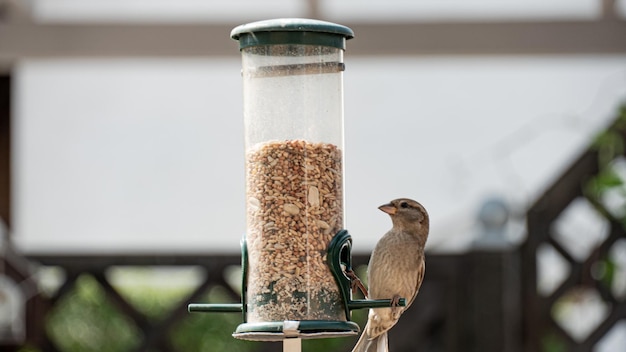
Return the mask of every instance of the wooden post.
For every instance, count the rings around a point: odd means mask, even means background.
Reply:
[[[7,229],[11,229],[11,137],[11,74],[6,75],[0,75],[0,218],[6,224]]]
[[[283,340],[283,352],[301,352],[301,339],[299,338],[289,338]]]

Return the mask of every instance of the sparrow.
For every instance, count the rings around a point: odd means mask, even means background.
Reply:
[[[370,299],[391,299],[391,308],[374,308],[369,310],[368,319],[363,331],[352,352],[388,352],[388,340],[387,333],[398,321],[403,312],[409,307],[416,297],[425,273],[425,263],[424,250],[429,231],[429,217],[425,208],[419,203],[413,200],[405,198],[400,198],[383,205],[378,208],[391,217],[393,227],[379,241],[371,254],[367,273]],[[406,306],[402,307],[398,305],[400,298],[406,298]]]

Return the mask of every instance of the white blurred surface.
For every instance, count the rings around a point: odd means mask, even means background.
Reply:
[[[501,194],[519,213],[535,199],[587,145],[595,133],[614,119],[618,105],[626,99],[626,57],[544,57],[540,58],[488,57],[460,58],[379,58],[352,60],[348,56],[346,76],[346,123],[348,228],[355,238],[355,250],[367,249],[389,226],[389,221],[373,206],[397,196],[409,196],[420,200],[430,212],[432,229],[428,244],[432,249],[453,250],[467,248],[476,222],[476,212],[486,197]],[[365,241],[359,241],[357,236],[367,236]]]
[[[367,1],[355,0],[334,1],[330,0],[321,0],[324,13],[333,19],[344,21],[384,22],[393,21],[425,21],[458,20],[481,21],[488,20],[495,21],[518,20],[545,20],[574,19],[585,20],[597,18],[601,11],[599,0],[553,0],[549,1],[539,0],[427,0],[371,0]]]
[[[480,20],[500,21],[505,20],[548,20],[569,19],[588,20],[598,18],[601,12],[601,0],[459,0],[345,0],[341,1],[319,0],[318,9],[322,18],[329,20],[374,22],[381,21]],[[121,21],[182,22],[191,21],[234,22],[281,17],[306,17],[310,7],[309,0],[271,0],[267,1],[235,0],[224,2],[196,0],[32,0],[36,18],[40,21],[49,22],[96,22],[101,21],[112,22]]]
[[[196,252],[239,251],[239,240],[245,229],[243,135],[240,65],[239,59],[183,60],[57,60],[25,60],[16,69],[14,200],[13,240],[25,252],[85,251],[114,252],[192,251]],[[356,252],[369,251],[391,223],[376,207],[401,195],[421,201],[431,213],[430,249],[446,251],[463,250],[472,240],[477,210],[486,196],[501,195],[515,207],[524,208],[584,149],[592,136],[614,118],[617,106],[626,99],[626,56],[421,58],[367,57],[353,58],[346,52],[345,93],[346,137],[346,219]]]
[[[267,0],[263,1],[247,0],[231,0],[227,1],[205,0],[32,0],[35,18],[40,21],[47,22],[203,22],[227,22],[265,19],[275,17],[301,17],[305,15],[307,7],[307,2],[303,0]]]
[[[181,248],[208,252],[230,249],[237,250],[243,228],[239,219],[243,218],[243,137],[242,133],[240,67],[238,61],[162,60],[129,60],[109,61],[54,60],[25,62],[18,68],[17,81],[16,141],[17,161],[15,171],[15,239],[25,247],[44,251],[89,249],[97,251],[177,250]]]

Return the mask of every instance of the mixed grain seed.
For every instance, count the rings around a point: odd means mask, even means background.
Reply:
[[[343,228],[342,152],[333,144],[307,142],[302,140],[264,142],[247,152],[247,209],[248,283],[248,322],[295,320],[346,320],[340,294],[326,261],[328,245],[335,234]]]

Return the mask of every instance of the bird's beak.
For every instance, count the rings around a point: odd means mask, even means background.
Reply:
[[[395,206],[390,203],[389,204],[385,204],[380,206],[378,209],[388,214],[393,215],[396,213],[397,209]]]

